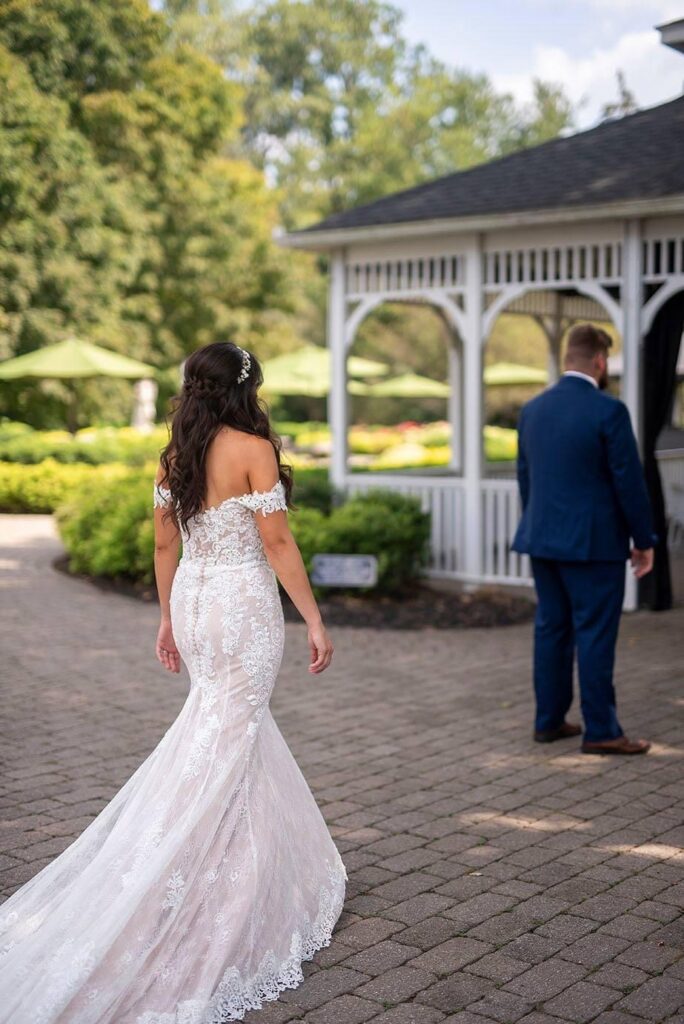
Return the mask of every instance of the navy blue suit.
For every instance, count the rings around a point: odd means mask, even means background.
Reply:
[[[623,735],[616,713],[613,679],[614,654],[624,593],[625,562],[629,555],[631,538],[636,548],[645,549],[654,545],[650,506],[635,438],[626,406],[581,377],[563,376],[557,384],[530,401],[522,411],[519,424],[518,479],[524,512],[513,542],[513,549],[530,555],[538,600],[535,627],[534,681],[537,707],[535,729],[541,732],[557,728],[563,721],[572,700],[572,675],[575,648],[577,652],[585,741],[594,742]]]

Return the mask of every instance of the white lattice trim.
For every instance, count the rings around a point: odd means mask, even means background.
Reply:
[[[346,871],[340,861],[339,870],[331,872],[331,889],[324,887],[320,890],[318,914],[314,922],[308,922],[303,931],[295,930],[292,935],[289,956],[278,964],[273,952],[268,952],[263,958],[256,974],[245,980],[236,967],[228,968],[210,1000],[190,1000],[181,1002],[172,1013],[157,1013],[149,1010],[137,1018],[136,1024],[222,1024],[226,1022],[242,1020],[248,1011],[260,1009],[264,1002],[275,1000],[284,990],[296,988],[303,980],[302,963],[313,958],[316,952],[330,944],[333,929],[340,915],[344,900]]]
[[[254,512],[261,511],[264,516],[268,514],[279,510],[283,511],[287,511],[287,505],[284,487],[281,480],[278,480],[270,490],[266,491],[253,491],[238,498],[239,502],[249,508]]]
[[[153,503],[153,508],[167,508],[171,503],[171,490],[159,484],[155,484],[154,488]]]

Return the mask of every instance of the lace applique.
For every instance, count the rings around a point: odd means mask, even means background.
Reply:
[[[161,485],[155,483],[153,497],[153,508],[168,508],[171,504],[171,490]]]
[[[261,492],[256,491],[240,496],[237,500],[246,507],[255,512],[261,511],[264,516],[275,511],[287,511],[287,505],[284,488],[281,480],[278,480],[270,490]]]

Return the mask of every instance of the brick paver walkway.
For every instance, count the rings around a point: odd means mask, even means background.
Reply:
[[[288,625],[286,657],[274,704],[275,715],[320,803],[350,870],[349,899],[331,946],[316,957],[302,986],[248,1019],[254,1024],[363,1024],[411,1024],[562,1021],[631,1024],[665,1020],[684,1024],[684,800],[681,716],[684,642],[684,609],[661,615],[635,615],[623,620],[618,671],[621,718],[631,732],[654,739],[653,753],[642,759],[582,757],[574,740],[543,747],[530,742],[530,627],[488,631],[379,632],[337,629],[335,667],[317,681],[306,673],[303,629]],[[47,517],[2,517],[2,675],[1,736],[5,766],[0,785],[0,887],[8,895],[65,847],[80,832],[152,749],[183,704],[188,679],[167,676],[152,658],[157,610],[57,574],[49,563],[59,549]]]

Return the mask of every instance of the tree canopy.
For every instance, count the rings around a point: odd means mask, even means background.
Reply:
[[[0,358],[20,354],[73,333],[162,367],[176,363],[197,346],[227,335],[267,357],[304,341],[322,342],[324,319],[323,261],[281,250],[272,238],[275,227],[300,227],[328,213],[554,136],[572,125],[572,109],[559,87],[536,82],[533,102],[525,108],[496,90],[486,76],[448,67],[405,38],[400,10],[379,0],[261,0],[246,6],[225,0],[170,0],[152,6],[145,0],[0,0]]]

